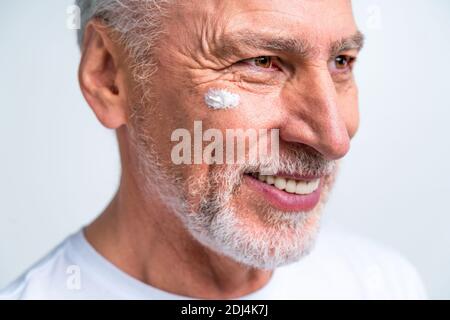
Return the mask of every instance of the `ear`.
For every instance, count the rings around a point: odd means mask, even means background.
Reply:
[[[82,92],[87,102],[100,122],[106,127],[111,129],[115,129],[127,123],[127,110],[126,71],[124,67],[124,60],[117,45],[113,42],[105,27],[100,22],[93,20],[87,24],[84,37],[82,57],[79,68],[79,81]]]

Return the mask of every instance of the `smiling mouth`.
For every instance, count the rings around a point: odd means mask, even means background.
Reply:
[[[284,211],[306,212],[311,210],[320,202],[321,185],[322,177],[316,177],[278,173],[275,175],[262,175],[258,172],[254,173],[246,173],[244,177],[247,184],[252,190],[257,192],[263,199],[273,206]]]
[[[259,173],[248,174],[253,178],[258,180],[266,184],[271,185],[280,190],[293,194],[304,195],[311,194],[319,188],[320,182],[320,178],[307,178],[305,177],[302,179],[292,176],[290,178],[285,176],[273,175],[263,175]]]

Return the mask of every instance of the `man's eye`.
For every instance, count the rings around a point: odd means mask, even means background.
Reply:
[[[259,68],[268,69],[278,69],[278,67],[275,62],[275,58],[270,56],[261,56],[259,57],[253,58],[245,60],[243,62]]]
[[[271,68],[273,64],[273,62],[272,57],[267,56],[264,56],[260,57],[254,58],[254,62],[256,66],[264,68]]]
[[[344,72],[350,70],[355,60],[355,58],[350,56],[345,55],[341,55],[336,57],[335,57],[333,61],[332,60],[332,65],[331,67],[339,72]]]

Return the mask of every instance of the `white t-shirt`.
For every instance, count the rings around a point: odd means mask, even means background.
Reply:
[[[422,299],[426,298],[423,285],[414,267],[402,257],[390,250],[358,237],[336,232],[320,232],[315,248],[311,253],[296,263],[276,269],[270,280],[262,289],[241,298],[244,299]],[[185,297],[166,292],[141,282],[122,271],[103,257],[87,242],[81,230],[68,238],[43,259],[33,266],[18,279],[0,292],[0,299],[190,299]]]

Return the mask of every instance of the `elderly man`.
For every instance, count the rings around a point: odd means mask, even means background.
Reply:
[[[357,88],[352,71],[364,39],[354,23],[350,1],[346,0],[139,0],[77,0],[81,13],[79,82],[85,99],[102,125],[115,130],[120,148],[122,171],[120,186],[113,200],[95,221],[67,239],[46,257],[3,291],[2,296],[8,298],[128,299],[227,298],[278,299],[329,298],[361,299],[424,298],[422,285],[413,267],[395,253],[358,238],[326,229],[322,231],[313,250],[323,206],[333,183],[338,161],[348,152],[351,140],[358,128]],[[262,158],[247,157],[254,146],[247,135],[244,161],[217,161],[223,153],[218,140],[230,138],[225,132],[231,129],[258,133],[272,129],[267,148],[278,152]],[[210,130],[209,138],[205,131],[200,142],[192,139],[197,129]],[[214,139],[216,143],[209,155],[203,148]],[[188,160],[200,147],[202,154],[193,161]],[[181,139],[180,131],[191,137]],[[180,140],[189,147],[180,148]],[[227,160],[231,150],[225,149]]]

